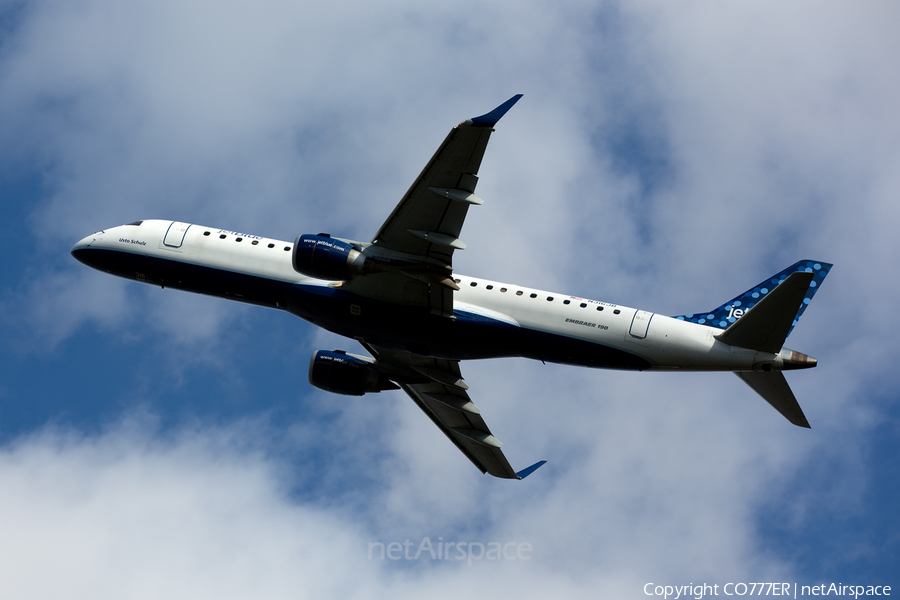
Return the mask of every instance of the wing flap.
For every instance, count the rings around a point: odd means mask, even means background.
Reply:
[[[432,395],[446,395],[453,389],[438,383],[420,384],[406,384],[400,383],[401,387],[431,419],[435,424],[482,473],[488,473],[496,477],[518,479],[518,477],[501,450],[502,443],[495,438],[480,415],[480,409],[477,413],[459,409],[436,398]],[[456,392],[456,396],[461,398],[461,403],[474,405],[464,392]]]
[[[466,248],[460,235],[469,207],[484,203],[474,193],[478,179],[477,175],[494,125],[522,96],[518,94],[492,111],[461,123],[452,129],[443,142],[378,231],[364,253],[373,258],[387,271],[351,279],[344,284],[348,291],[363,296],[414,308],[426,308],[433,314],[453,318],[453,291],[456,287],[452,280],[452,252]]]
[[[374,246],[404,254],[432,258],[444,264],[451,265],[453,248],[418,236],[410,231],[420,231],[443,235],[450,239],[458,239],[470,205],[478,203],[456,200],[460,196],[478,198],[474,195],[478,172],[491,132],[490,128],[476,127],[463,123],[453,129],[373,238]],[[436,190],[447,190],[446,194]]]
[[[415,403],[474,465],[482,472],[501,478],[520,479],[501,450],[502,443],[495,438],[481,415],[481,411],[471,400],[466,391],[468,387],[463,381],[458,361],[438,359],[373,345],[362,342],[363,346],[386,368],[388,377],[396,381]]]

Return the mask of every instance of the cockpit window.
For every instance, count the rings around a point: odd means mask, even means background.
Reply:
[[[141,225],[143,221],[142,220],[138,220],[140,221],[136,221],[131,223],[126,224],[129,226],[139,226]]]

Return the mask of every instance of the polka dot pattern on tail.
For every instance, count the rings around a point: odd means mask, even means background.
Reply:
[[[725,329],[735,323],[755,305],[755,301],[765,297],[769,292],[784,281],[791,273],[798,272],[813,273],[813,279],[794,319],[791,329],[795,326],[833,265],[825,262],[806,260],[798,262],[777,274],[765,280],[742,294],[711,311],[675,316],[677,320],[687,321],[720,329]],[[753,300],[745,305],[746,298]]]

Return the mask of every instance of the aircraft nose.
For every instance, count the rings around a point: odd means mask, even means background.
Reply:
[[[74,254],[78,250],[86,248],[90,246],[95,239],[95,235],[91,235],[85,237],[80,240],[72,247],[71,252]]]
[[[93,241],[93,237],[89,236],[84,238],[75,244],[70,251],[72,256],[77,260],[83,264],[90,266],[87,255],[90,251],[89,249],[90,245]]]
[[[96,252],[92,249],[92,245],[101,240],[104,232],[103,231],[87,236],[78,241],[72,248],[70,252],[73,257],[80,262],[88,266],[93,266],[90,256]]]

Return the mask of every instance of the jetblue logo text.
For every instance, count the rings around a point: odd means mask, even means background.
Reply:
[[[739,309],[732,307],[728,314],[727,318],[739,318],[744,315],[745,311],[743,309]]]

